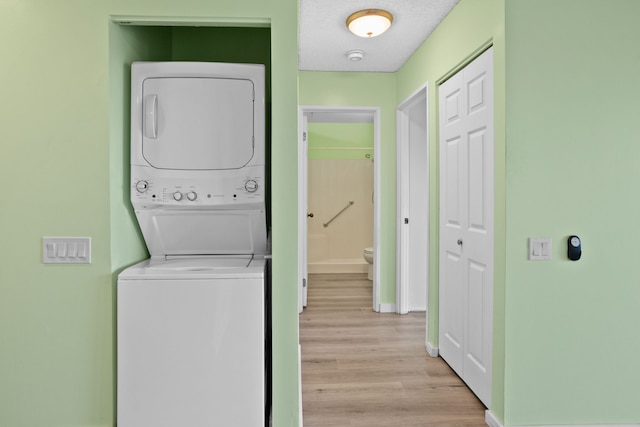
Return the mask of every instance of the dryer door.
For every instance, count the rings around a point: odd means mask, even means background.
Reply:
[[[150,165],[159,169],[188,170],[221,170],[242,168],[250,161],[254,153],[254,88],[251,80],[222,78],[146,78],[143,84],[143,125],[142,154]]]

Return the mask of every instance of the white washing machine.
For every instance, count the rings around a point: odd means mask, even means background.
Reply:
[[[269,412],[269,341],[267,264],[268,252],[265,208],[264,141],[264,67],[259,65],[178,62],[132,64],[131,174],[131,201],[151,258],[126,269],[117,278],[117,423],[119,427],[157,427],[266,426]]]
[[[118,291],[118,427],[158,427],[265,426],[265,261],[248,258],[182,259],[157,262],[147,260],[128,269],[119,276]]]

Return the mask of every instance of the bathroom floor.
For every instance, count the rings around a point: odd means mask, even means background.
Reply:
[[[314,274],[309,276],[308,305],[300,316],[300,339],[302,350],[303,414],[305,427],[391,427],[436,427],[486,427],[484,420],[485,407],[441,358],[431,358],[425,351],[425,313],[413,313],[405,315],[375,313],[371,308],[372,296],[372,282],[366,279],[366,274]]]

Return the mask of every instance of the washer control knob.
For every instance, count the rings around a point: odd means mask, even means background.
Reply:
[[[258,189],[258,183],[254,180],[249,180],[245,182],[245,189],[247,192],[252,193],[256,192]]]
[[[188,200],[193,201],[195,201],[197,198],[197,193],[193,191],[191,191],[187,193],[187,196]]]
[[[140,193],[145,193],[149,188],[149,184],[147,181],[143,180],[136,182],[136,190]]]
[[[182,193],[178,192],[174,192],[176,193],[173,193],[173,198],[175,201],[179,201],[182,200],[183,196]]]

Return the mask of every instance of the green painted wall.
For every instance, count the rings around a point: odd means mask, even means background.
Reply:
[[[438,348],[438,338],[439,218],[439,173],[438,126],[438,84],[488,46],[493,44],[494,54],[495,159],[495,204],[494,325],[492,410],[499,418],[503,418],[504,406],[504,308],[505,286],[505,134],[504,130],[505,116],[504,86],[505,72],[504,0],[461,0],[427,40],[397,73],[397,105],[406,99],[423,85],[428,82],[429,102],[429,136],[430,176],[429,201],[431,222],[429,231],[430,236],[428,332],[428,341],[434,347]]]
[[[395,197],[396,192],[395,185],[396,166],[395,159],[395,115],[396,95],[395,91],[396,77],[394,73],[373,73],[321,72],[299,71],[300,104],[312,106],[366,106],[380,107],[381,151],[375,160],[380,162],[381,171],[380,205],[381,203],[380,222],[381,232],[379,238],[381,263],[380,268],[380,303],[385,304],[395,304],[395,244],[396,240],[395,225]]]
[[[611,424],[640,422],[640,371],[638,367],[640,311],[640,275],[636,270],[639,230],[634,225],[640,215],[638,192],[640,148],[640,85],[640,56],[638,52],[640,3],[634,0],[588,1],[578,0],[509,0],[506,4],[506,39],[507,167],[506,171],[507,245],[506,258],[505,417],[506,425],[561,424]],[[553,261],[527,262],[527,237],[553,237]],[[571,233],[582,237],[584,254],[579,262],[568,261],[566,240]]]
[[[109,134],[111,194],[110,206],[111,218],[111,266],[114,271],[121,270],[133,261],[141,261],[149,256],[129,202],[130,175],[127,166],[130,162],[130,148],[128,142],[130,138],[130,101],[130,66],[133,61],[157,61],[170,60],[172,56],[172,27],[126,26],[109,23],[109,84],[110,88],[109,109]]]
[[[437,83],[489,42],[494,46],[496,114],[496,258],[493,402],[491,410],[507,426],[530,425],[636,424],[640,418],[640,393],[636,387],[640,377],[635,361],[640,345],[632,326],[640,323],[638,276],[630,267],[634,261],[634,231],[622,230],[623,223],[632,222],[640,213],[640,204],[633,196],[639,175],[636,163],[640,122],[634,119],[640,112],[637,101],[640,89],[633,83],[640,70],[640,57],[634,54],[640,31],[633,21],[640,10],[638,2],[619,0],[612,2],[570,0],[552,1],[461,1],[438,29],[397,74],[398,103],[429,80],[431,137],[431,213],[437,217],[437,128]],[[553,237],[554,242],[553,261],[543,262],[527,261],[527,237]],[[566,237],[574,233],[583,237],[584,255],[580,262],[567,261]],[[430,288],[429,342],[437,344],[437,289]],[[437,260],[432,259],[430,283],[437,285]],[[431,242],[431,253],[437,253],[437,238]],[[431,236],[437,236],[437,222],[432,223]]]
[[[308,159],[358,159],[373,158],[374,129],[372,123],[308,123]]]
[[[274,426],[298,426],[296,241],[297,49],[297,2],[292,0],[242,0],[209,2],[201,0],[161,3],[151,0],[96,0],[90,4],[76,0],[25,0],[0,2],[0,32],[4,65],[0,69],[0,112],[4,120],[0,132],[0,176],[7,185],[0,216],[2,266],[0,280],[0,425],[28,427],[51,426],[113,426],[115,422],[115,278],[122,269],[147,255],[128,204],[128,64],[133,60],[167,60],[184,51],[171,29],[152,27],[138,28],[120,27],[110,22],[110,15],[151,16],[158,21],[252,22],[270,26],[272,71],[272,173],[274,286]],[[89,265],[42,265],[41,260],[41,236],[90,236],[93,240],[93,262]]]
[[[364,105],[381,107],[382,233],[381,302],[395,302],[395,107],[428,80],[430,95],[431,214],[436,219],[438,201],[436,83],[490,42],[494,45],[496,90],[496,258],[493,411],[506,425],[637,423],[640,418],[639,372],[635,360],[640,348],[633,326],[640,324],[638,274],[630,267],[635,261],[635,229],[621,226],[640,216],[640,204],[634,196],[639,178],[637,136],[640,132],[637,77],[640,73],[636,43],[640,35],[635,19],[640,13],[636,0],[462,0],[398,74],[299,72],[300,105]],[[297,171],[297,2],[290,0],[185,0],[171,4],[147,0],[98,0],[88,3],[77,0],[7,0],[0,2],[0,33],[4,66],[0,67],[0,178],[5,185],[0,212],[0,258],[0,426],[113,426],[115,422],[114,285],[118,271],[147,255],[128,205],[127,147],[127,64],[134,59],[157,60],[173,58],[177,35],[165,27],[130,28],[110,24],[109,15],[147,15],[169,20],[206,20],[271,22],[272,160],[274,263],[274,426],[297,426]],[[77,266],[41,264],[41,236],[92,236],[93,264]],[[527,237],[546,236],[554,238],[553,261],[527,262]],[[429,340],[437,346],[437,262],[430,260]],[[583,238],[584,258],[576,263],[566,260],[566,237],[574,232]],[[437,225],[431,225],[431,254],[437,253]]]

